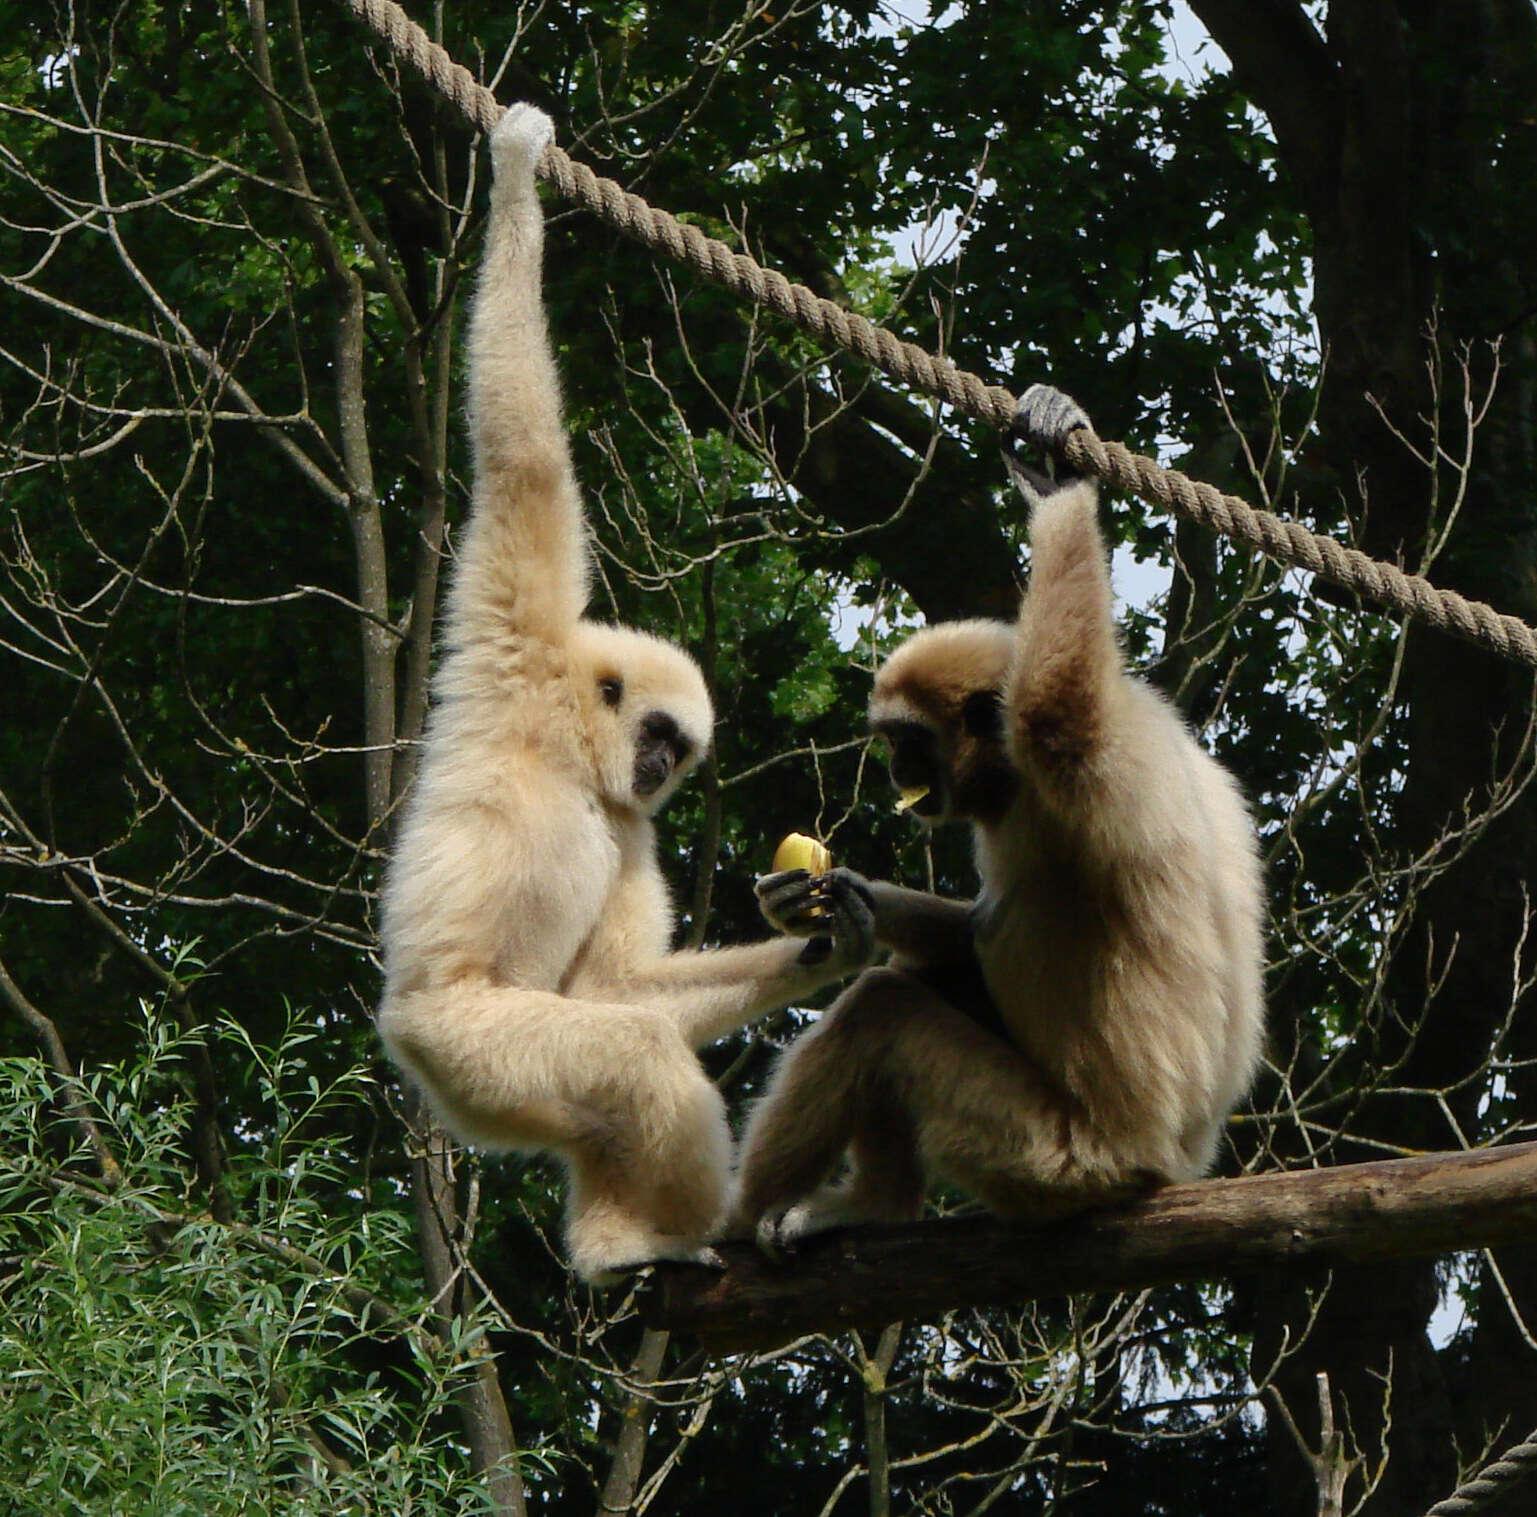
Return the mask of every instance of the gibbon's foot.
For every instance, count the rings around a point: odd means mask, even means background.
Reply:
[[[587,1283],[595,1288],[606,1288],[624,1284],[634,1284],[649,1278],[654,1272],[655,1265],[661,1261],[689,1264],[717,1271],[726,1270],[726,1261],[715,1248],[709,1245],[693,1245],[663,1252],[649,1258],[586,1268],[582,1273]]]
[[[754,1233],[755,1246],[773,1263],[785,1263],[795,1253],[800,1242],[809,1237],[861,1219],[849,1216],[836,1205],[820,1206],[813,1197],[780,1210],[770,1211],[758,1220]]]
[[[772,1263],[778,1265],[786,1264],[794,1251],[794,1239],[782,1235],[781,1230],[793,1208],[783,1213],[769,1213],[758,1220],[753,1235],[753,1240],[760,1253]]]
[[[547,114],[529,103],[517,103],[508,108],[492,131],[491,141],[494,171],[499,177],[505,174],[532,174],[545,150],[554,139],[554,124]]]
[[[807,880],[806,886],[817,908],[814,924],[817,935],[809,938],[799,957],[800,963],[808,967],[830,964],[850,971],[868,966],[877,949],[873,899],[867,886],[861,877],[849,870],[833,870],[829,874]]]
[[[827,1231],[869,1223],[897,1220],[905,1214],[880,1205],[874,1198],[862,1195],[846,1181],[828,1185],[801,1200],[781,1209],[768,1212],[758,1220],[753,1238],[761,1252],[775,1262],[783,1262],[803,1240]]]

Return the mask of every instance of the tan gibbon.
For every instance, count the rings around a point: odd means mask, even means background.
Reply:
[[[703,677],[687,654],[650,634],[584,620],[589,570],[582,509],[571,463],[540,288],[543,229],[534,169],[553,133],[548,117],[528,106],[513,106],[491,136],[494,178],[486,249],[469,332],[470,410],[475,458],[474,499],[447,600],[445,646],[419,774],[407,804],[384,890],[382,933],[386,983],[377,1022],[385,1047],[457,1138],[493,1149],[553,1150],[569,1168],[568,1245],[574,1269],[595,1281],[662,1256],[711,1263],[729,1178],[730,1140],[722,1100],[697,1061],[696,1048],[862,967],[875,951],[868,907],[853,887],[832,890],[816,935],[713,951],[669,952],[673,914],[656,858],[652,816],[708,749],[714,717]]]
[[[787,871],[759,882],[764,914],[784,932],[811,931],[818,885],[839,879],[867,892],[889,963],[866,971],[783,1057],[746,1133],[733,1224],[771,1249],[831,1225],[916,1215],[930,1176],[941,1175],[1001,1214],[1043,1216],[1204,1173],[1212,1163],[1225,1118],[1249,1087],[1261,1051],[1263,898],[1253,827],[1233,778],[1199,746],[1167,702],[1122,668],[1094,485],[1076,480],[1060,490],[1009,460],[1032,509],[1030,581],[1016,624],[963,620],[913,635],[879,668],[869,708],[871,728],[890,744],[890,775],[923,822],[969,821],[981,891],[972,905],[836,872],[817,882]],[[1036,385],[1020,404],[1027,435],[1060,442],[1088,417],[1065,395]],[[828,1183],[846,1153],[849,1173]]]

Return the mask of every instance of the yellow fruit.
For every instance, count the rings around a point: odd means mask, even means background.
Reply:
[[[899,812],[909,809],[930,793],[930,787],[926,786],[902,788],[895,809]]]
[[[782,840],[776,849],[771,864],[771,872],[777,873],[785,870],[804,869],[815,876],[825,873],[832,867],[832,857],[828,849],[819,840],[800,833],[791,833]]]

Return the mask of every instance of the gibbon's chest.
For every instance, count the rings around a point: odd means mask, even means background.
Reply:
[[[631,817],[611,828],[617,863],[596,921],[574,960],[563,991],[568,994],[595,998],[608,996],[623,997],[627,980],[668,951],[673,925],[671,903],[656,860],[654,834],[649,822]]]
[[[1117,924],[1121,913],[1113,882],[1093,879],[1065,840],[1049,828],[1011,828],[1011,848],[1000,857],[977,853],[984,883],[976,914],[978,958],[997,1009],[1017,1047],[1061,1075],[1077,1063],[1076,1055],[1086,1042],[1093,1041],[1121,948]]]

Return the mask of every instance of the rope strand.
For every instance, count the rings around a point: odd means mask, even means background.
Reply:
[[[958,410],[1005,429],[1013,422],[1016,400],[1009,390],[992,385],[768,269],[600,176],[551,143],[539,169],[560,196],[576,202],[647,247],[687,265],[739,298],[767,307],[823,341],[852,353],[905,386],[936,396]],[[1364,554],[1128,450],[1079,429],[1062,450],[1069,464],[1136,496],[1189,517],[1284,564],[1300,567],[1359,595],[1527,665],[1537,668],[1537,633],[1527,623]],[[343,0],[347,6],[479,129],[489,132],[504,111],[494,94],[428,36],[393,0]]]
[[[1466,1517],[1482,1508],[1516,1484],[1537,1472],[1537,1430],[1527,1438],[1510,1448],[1430,1509],[1425,1517]]]

